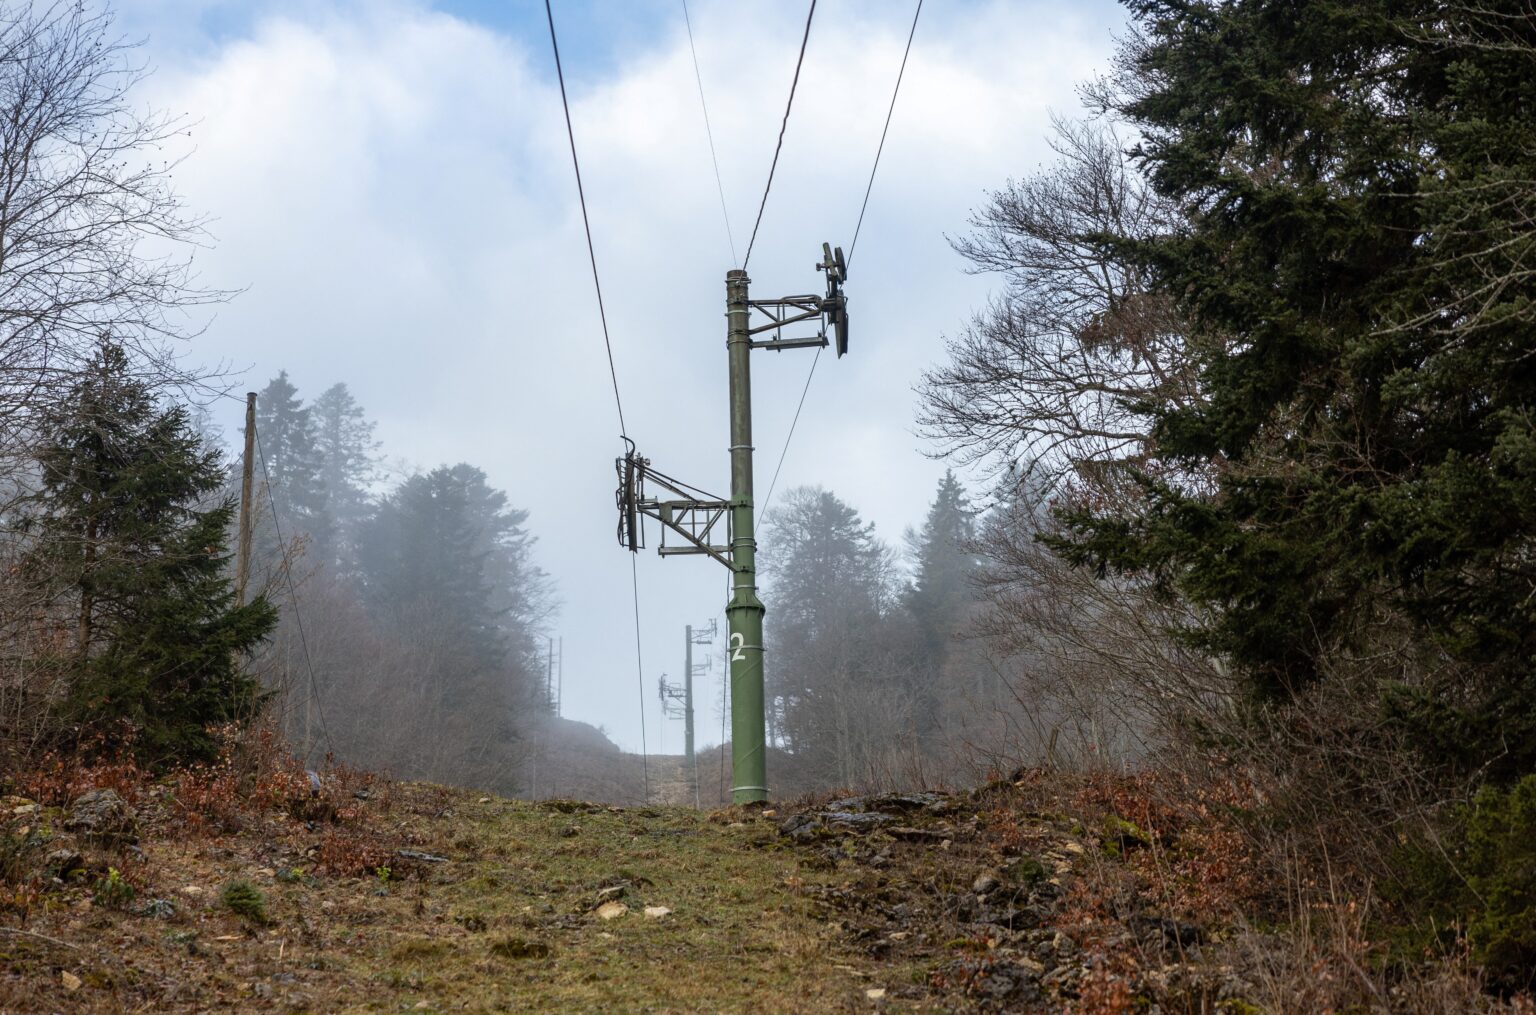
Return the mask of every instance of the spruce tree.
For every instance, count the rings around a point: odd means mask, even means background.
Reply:
[[[910,538],[914,569],[913,582],[907,597],[907,607],[920,629],[923,643],[933,665],[941,664],[945,648],[972,597],[970,583],[976,562],[971,546],[975,533],[975,517],[963,488],[950,469],[941,480],[921,530]]]
[[[765,680],[772,734],[826,781],[849,784],[864,776],[868,745],[901,742],[905,731],[886,716],[869,716],[866,702],[875,697],[893,705],[905,701],[906,671],[891,665],[903,640],[882,625],[893,604],[892,555],[856,509],[829,491],[812,486],[790,489],[766,516],[759,566],[767,591]]]
[[[1162,237],[1119,247],[1126,260],[1153,271],[1156,290],[1177,301],[1199,373],[1199,399],[1146,402],[1157,460],[1138,475],[1148,498],[1139,506],[1079,504],[1061,548],[1081,563],[1150,577],[1197,606],[1193,641],[1233,662],[1256,702],[1284,704],[1353,669],[1377,684],[1379,716],[1399,725],[1435,766],[1504,779],[1536,768],[1536,431],[1536,356],[1531,355],[1536,291],[1528,266],[1536,247],[1536,76],[1530,73],[1536,26],[1523,3],[1501,0],[1466,8],[1375,0],[1132,0],[1140,35],[1127,47],[1117,105],[1143,137],[1136,154],[1158,191],[1177,205],[1188,224]]]
[[[380,503],[377,513],[361,530],[359,558],[369,601],[376,613],[393,624],[429,628],[447,645],[443,678],[472,689],[489,676],[523,676],[546,579],[528,558],[531,541],[524,528],[527,512],[508,507],[506,494],[489,486],[484,472],[466,463],[407,478]]]
[[[325,390],[310,407],[313,423],[313,444],[322,513],[330,520],[332,544],[328,549],[333,562],[349,569],[359,525],[370,512],[368,487],[375,479],[378,442],[373,439],[374,423],[368,420],[345,383],[338,383]]]
[[[254,680],[242,673],[236,657],[258,645],[275,623],[275,611],[263,598],[236,607],[227,570],[226,534],[234,509],[229,498],[208,507],[205,501],[224,484],[220,452],[204,444],[185,406],[164,404],[133,372],[123,348],[105,341],[66,404],[56,407],[46,422],[49,438],[37,455],[42,489],[25,522],[34,544],[30,560],[67,607],[75,637],[70,667],[75,715],[84,727],[112,731],[124,719],[137,729],[139,753],[155,762],[203,759],[214,753],[209,726],[251,716],[259,692]]]
[[[326,512],[326,493],[320,473],[316,423],[310,407],[304,405],[284,370],[257,395],[256,426],[258,450],[258,481],[263,481],[281,519],[284,536],[290,539],[307,535],[326,545],[330,543],[332,521]],[[262,522],[261,557],[275,556],[278,552],[275,533],[270,530],[270,508]]]

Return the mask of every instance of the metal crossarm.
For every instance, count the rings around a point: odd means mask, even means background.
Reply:
[[[620,485],[615,498],[620,517],[618,531],[620,544],[636,552],[644,546],[642,517],[655,519],[663,525],[663,540],[657,551],[662,555],[707,554],[730,568],[730,535],[729,510],[732,504],[657,471],[632,448],[615,463]],[[645,485],[648,481],[674,496],[667,499],[646,496]],[[669,529],[682,537],[687,545],[667,545],[665,532]],[[725,540],[717,542],[711,538],[722,518],[726,520]]]
[[[691,546],[666,545],[664,531],[662,544],[657,548],[660,555],[708,554],[728,567],[730,548],[728,531],[725,541],[720,543],[711,542],[711,535],[717,523],[728,515],[729,502],[719,501],[671,500],[667,501],[640,501],[638,506],[641,513],[656,520],[686,540]]]

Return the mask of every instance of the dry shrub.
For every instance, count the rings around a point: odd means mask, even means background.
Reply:
[[[212,831],[224,833],[236,831],[241,825],[240,774],[224,760],[210,765],[202,765],[179,772],[176,777],[174,802],[189,831],[194,833]]]
[[[13,773],[12,778],[19,793],[45,806],[67,806],[80,796],[93,789],[112,789],[131,804],[137,804],[143,797],[154,775],[136,761],[133,749],[133,730],[125,724],[121,729],[101,732],[68,752],[55,749],[44,751],[31,762]]]
[[[1372,932],[1373,918],[1368,903],[1351,901],[1335,905],[1315,901],[1302,908],[1283,934],[1264,934],[1251,929],[1238,933],[1225,945],[1223,957],[1241,969],[1249,987],[1248,998],[1266,1011],[1389,1011],[1414,1015],[1449,1015],[1456,1012],[1484,1015],[1536,1015],[1536,1000],[1528,993],[1501,996],[1488,992],[1485,978],[1464,949],[1411,963],[1383,961],[1383,947]]]
[[[279,810],[305,820],[349,821],[358,817],[361,809],[353,794],[372,796],[377,777],[341,766],[327,769],[323,780],[329,790],[322,799],[312,794],[308,776],[299,761],[289,752],[273,722],[264,719],[244,728],[232,723],[209,731],[218,745],[217,760],[175,767],[160,777],[136,761],[131,727],[104,733],[70,751],[49,750],[10,776],[17,791],[45,806],[65,807],[91,789],[113,789],[131,805],[143,804],[157,778],[171,786],[170,798],[177,817],[191,833],[228,833],[239,829],[246,811]],[[343,807],[330,802],[332,798],[348,801]]]
[[[1314,852],[1286,846],[1317,830],[1276,827],[1270,799],[1251,778],[1230,776],[1202,781],[1172,772],[1061,774],[1035,769],[1016,773],[1011,791],[990,794],[987,827],[1013,850],[1031,848],[1030,824],[1043,816],[1074,823],[1094,845],[1080,869],[1081,877],[1069,883],[1054,922],[1070,929],[1082,949],[1086,968],[1076,1011],[1104,1014],[1137,1011],[1150,997],[1165,1011],[1208,1010],[1217,985],[1166,977],[1168,956],[1127,931],[1137,916],[1154,915],[1187,919],[1212,932],[1199,953],[1202,965],[1233,973],[1245,985],[1240,996],[1266,1012],[1375,1011],[1536,1015],[1536,1003],[1529,994],[1490,994],[1487,977],[1472,960],[1464,942],[1451,950],[1404,954],[1393,932],[1403,915],[1391,909],[1356,865],[1348,843],[1319,843]]]
[[[378,773],[361,769],[342,763],[337,764],[329,753],[325,760],[325,767],[320,774],[327,795],[337,801],[329,818],[339,824],[356,820],[362,814],[361,801],[370,801],[381,813],[390,814],[394,805],[394,787],[391,780]]]
[[[1115,868],[1134,875],[1164,912],[1206,917],[1275,912],[1286,897],[1265,874],[1256,843],[1242,820],[1259,802],[1253,785],[1240,778],[1199,782],[1165,770],[1118,773],[1101,770],[1080,774],[1058,773],[1038,768],[1016,771],[1013,782],[1016,791],[1000,797],[989,815],[989,828],[1012,850],[1030,848],[1032,817],[1045,812],[1072,819],[1101,844],[1101,849],[1121,859]]]
[[[310,795],[307,777],[296,760],[283,747],[273,726],[265,721],[243,730],[232,724],[212,731],[219,746],[217,761],[183,767],[174,772],[176,807],[192,831],[232,832],[242,826],[242,812],[253,809],[295,810],[308,802]]]
[[[1137,978],[1139,966],[1135,957],[1129,952],[1096,946],[1090,949],[1087,958],[1087,971],[1079,985],[1079,1000],[1077,1010],[1082,1015],[1126,1015],[1141,1009]]]
[[[367,877],[376,875],[381,868],[390,868],[394,875],[402,874],[401,864],[392,851],[367,833],[342,829],[329,829],[321,840],[316,858],[318,870],[339,877]]]
[[[323,789],[315,791],[301,761],[288,750],[275,723],[264,721],[242,733],[233,727],[220,731],[220,753],[218,762],[187,767],[176,771],[178,807],[193,827],[229,832],[239,827],[242,813],[251,810],[279,811],[306,822],[350,823],[362,817],[364,800],[376,800],[386,812],[392,803],[388,782],[375,774],[333,763],[328,754],[325,767],[317,775]]]

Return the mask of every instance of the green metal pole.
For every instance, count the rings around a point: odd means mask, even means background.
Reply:
[[[748,278],[745,270],[733,269],[726,274],[730,411],[732,595],[726,608],[729,632],[728,645],[732,707],[731,712],[733,802],[738,805],[767,801],[763,652],[763,618],[765,609],[756,591],[751,419],[748,302]]]

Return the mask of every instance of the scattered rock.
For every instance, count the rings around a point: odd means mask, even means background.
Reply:
[[[75,801],[63,823],[64,830],[101,842],[133,842],[137,840],[137,814],[116,791],[109,789],[94,789],[84,794]]]
[[[624,903],[616,901],[608,901],[596,908],[596,915],[601,919],[607,921],[626,915],[629,911]]]
[[[569,799],[555,798],[538,802],[540,809],[568,814],[579,813],[593,814],[607,811],[616,813],[622,812],[622,808],[611,807]]]
[[[865,997],[872,1001],[879,1001],[884,999],[886,995],[886,988],[869,988],[865,990]]]
[[[442,856],[411,849],[399,849],[396,855],[404,859],[433,863],[444,863],[449,862],[449,858]]]
[[[824,825],[814,814],[803,813],[789,817],[779,824],[779,834],[789,837],[799,842],[806,842],[815,838],[818,832],[822,830]]]
[[[983,925],[1002,927],[1013,931],[1026,930],[1040,926],[1044,915],[1034,907],[1015,908],[1006,907],[997,909],[984,908],[976,916],[974,922]]]
[[[946,838],[944,832],[903,826],[894,826],[886,829],[886,833],[899,840],[911,842],[927,842],[938,843]],[[868,815],[868,817],[887,817],[884,815]]]
[[[644,917],[651,919],[659,919],[668,916],[673,912],[670,908],[663,906],[648,906],[644,908]]]
[[[60,972],[60,980],[62,985],[67,991],[72,992],[76,991],[82,986],[82,982],[81,978],[66,970]]]
[[[859,833],[868,833],[891,823],[895,820],[891,815],[876,812],[828,811],[821,817],[829,828],[848,830]]]
[[[47,854],[44,861],[46,867],[54,872],[55,876],[62,878],[68,878],[71,874],[84,869],[85,865],[84,860],[80,853],[74,850],[66,848],[60,848],[52,851]]]
[[[950,813],[957,809],[958,805],[952,797],[940,793],[925,792],[908,794],[886,794],[873,799],[874,808],[883,811],[911,812],[922,811],[933,814],[943,814]]]
[[[1141,829],[1133,823],[1115,815],[1109,815],[1104,820],[1104,840],[1107,845],[1112,845],[1123,851],[1151,846],[1151,838]]]
[[[1047,973],[1041,980],[1042,984],[1057,993],[1063,995],[1075,992],[1076,986],[1083,976],[1083,968],[1070,964],[1056,967]]]
[[[974,881],[972,885],[972,892],[977,895],[986,895],[996,890],[1000,885],[999,879],[990,872],[983,872]]]

